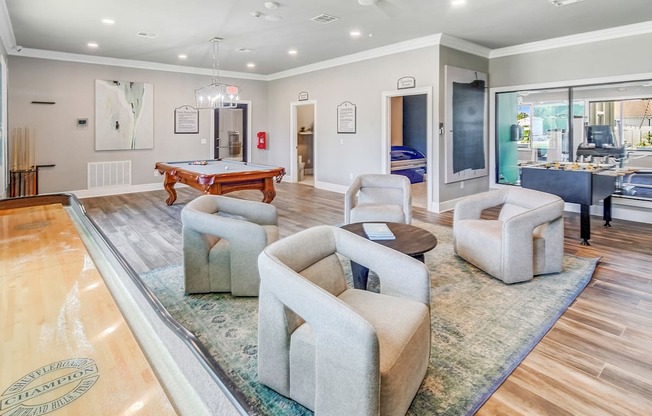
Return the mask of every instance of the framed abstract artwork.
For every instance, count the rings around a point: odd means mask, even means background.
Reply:
[[[96,119],[95,150],[125,150],[152,149],[154,140],[153,105],[153,85],[149,83],[139,82],[107,80],[96,80],[95,90],[96,94]]]
[[[487,75],[481,72],[445,65],[445,116],[444,120],[445,152],[445,183],[449,183],[471,179],[488,175],[487,148],[488,144],[487,125]]]

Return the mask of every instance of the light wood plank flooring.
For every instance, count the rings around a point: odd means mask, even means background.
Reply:
[[[578,214],[567,213],[565,217],[565,253],[588,257],[603,257],[589,285],[531,353],[476,414],[482,415],[652,415],[652,272],[652,225],[616,220],[612,222],[613,228],[604,228],[599,217],[592,217],[592,231],[591,246],[580,246]],[[180,188],[176,204],[170,207],[165,205],[166,193],[161,191],[87,199],[83,201],[88,212],[135,269],[140,272],[181,263],[180,212],[184,204],[200,194],[190,188]],[[343,195],[299,184],[283,183],[277,185],[277,195],[273,203],[278,209],[281,236],[286,236],[312,226],[322,224],[340,225],[343,220]],[[413,218],[448,226],[452,225],[452,211],[437,215],[415,206]],[[259,201],[262,194],[254,191],[241,191],[229,195]]]

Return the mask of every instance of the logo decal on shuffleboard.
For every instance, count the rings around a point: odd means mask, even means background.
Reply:
[[[43,415],[59,409],[83,395],[95,384],[99,377],[98,369],[93,359],[86,358],[73,358],[49,364],[31,372],[15,382],[0,395],[0,416],[34,416]]]

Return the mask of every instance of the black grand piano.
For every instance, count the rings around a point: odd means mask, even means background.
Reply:
[[[522,166],[521,175],[521,186],[557,195],[566,202],[580,204],[581,221],[580,221],[582,244],[589,245],[590,233],[590,206],[594,205],[603,199],[603,218],[605,222],[605,226],[609,227],[611,219],[611,196],[616,190],[616,177],[611,170],[611,166],[596,166],[585,163],[555,162],[526,166]]]

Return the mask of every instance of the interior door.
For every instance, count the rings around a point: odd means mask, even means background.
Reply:
[[[236,108],[223,108],[214,110],[214,130],[215,134],[214,141],[214,155],[215,159],[220,160],[225,159],[237,161],[248,162],[247,157],[247,143],[248,133],[247,129],[248,123],[248,104],[239,103]]]

